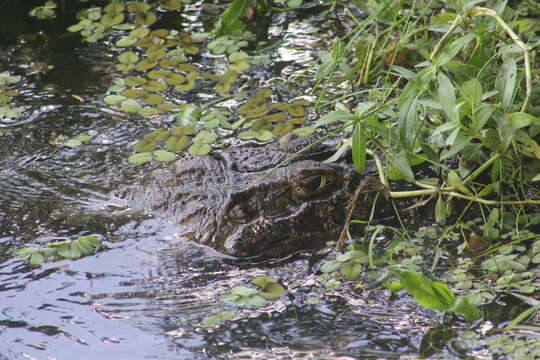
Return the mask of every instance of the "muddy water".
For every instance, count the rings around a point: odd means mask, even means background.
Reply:
[[[0,123],[0,359],[210,359],[229,358],[246,359],[309,358],[342,359],[365,358],[406,358],[417,354],[424,334],[441,320],[440,315],[422,310],[410,299],[392,299],[384,290],[327,292],[316,305],[310,301],[318,291],[315,285],[316,267],[309,254],[298,254],[290,259],[253,263],[229,258],[177,236],[173,224],[132,213],[118,200],[108,194],[120,184],[130,182],[156,165],[130,165],[126,161],[130,146],[148,126],[142,120],[110,109],[99,100],[112,81],[112,74],[103,69],[113,59],[105,47],[80,43],[63,37],[64,32],[57,29],[41,40],[16,46],[10,38],[3,49],[8,55],[2,62],[2,68],[24,76],[21,103],[28,108],[21,120]],[[254,275],[272,275],[289,289],[282,299],[264,308],[245,310],[232,320],[213,328],[201,327],[201,320],[225,305],[217,298],[233,286],[247,283]],[[32,268],[16,257],[15,250],[23,246],[41,245],[55,239],[70,238],[95,233],[107,247],[95,255],[72,261],[63,260]],[[290,64],[312,61],[314,53],[290,44],[291,38],[313,40],[313,25],[280,16],[270,26],[270,35],[286,41],[277,48],[279,69],[289,76],[295,72]],[[80,147],[70,148],[58,143],[59,137],[69,138],[82,133],[91,134],[94,139]],[[52,70],[44,71],[28,69],[38,60],[54,66]],[[46,84],[55,84],[55,91],[45,90]],[[32,20],[26,30],[38,30]]]

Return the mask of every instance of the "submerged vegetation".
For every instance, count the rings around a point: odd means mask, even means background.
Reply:
[[[276,141],[285,142],[290,134],[336,139],[336,154],[327,161],[335,161],[350,150],[355,169],[362,174],[370,157],[377,168],[381,185],[389,199],[414,198],[410,209],[432,213],[433,225],[410,229],[398,215],[399,228],[370,224],[377,216],[376,206],[368,219],[352,219],[351,223],[368,223],[360,239],[345,231],[349,238],[347,250],[320,265],[320,294],[346,288],[361,289],[364,281],[387,287],[398,294],[405,290],[425,307],[457,314],[469,321],[491,319],[488,305],[506,295],[525,305],[520,312],[493,333],[503,332],[484,342],[492,351],[522,359],[540,358],[539,327],[529,321],[539,314],[540,238],[537,234],[540,221],[538,182],[540,178],[540,98],[536,49],[540,41],[538,34],[540,9],[532,2],[480,1],[328,1],[321,4],[325,17],[339,11],[335,21],[339,35],[328,47],[319,49],[316,63],[284,82],[293,89],[283,94],[253,81],[258,67],[270,64],[273,56],[252,31],[266,14],[295,11],[310,1],[235,0],[217,16],[212,32],[189,31],[189,24],[172,30],[160,27],[160,15],[181,12],[185,4],[179,0],[156,1],[113,1],[102,7],[94,5],[77,13],[77,22],[67,29],[89,43],[104,42],[115,55],[113,82],[103,97],[103,103],[144,119],[151,130],[134,143],[128,162],[173,161],[187,153],[199,157],[226,146],[230,139],[261,142]],[[236,307],[262,306],[284,294],[284,288],[272,277],[255,278],[250,286],[238,285],[220,298],[232,307],[203,319],[203,325],[213,325],[234,318]],[[92,253],[101,245],[96,237],[82,237],[75,240],[49,244],[44,248],[23,248],[18,254],[35,266],[48,258],[75,258]],[[3,71],[0,76],[0,118],[18,118],[24,110],[14,102],[19,77]],[[46,4],[32,13],[39,18],[50,18],[55,6]],[[90,136],[66,141],[65,146],[83,146]],[[463,332],[463,339],[480,339],[476,331]],[[310,86],[299,90],[290,84],[299,81]],[[402,183],[408,183],[407,190],[393,190]]]

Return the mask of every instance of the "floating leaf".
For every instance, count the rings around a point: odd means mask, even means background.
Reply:
[[[272,132],[271,132],[267,130],[264,130],[257,132],[255,138],[259,141],[264,142],[272,140],[273,136]]]
[[[294,117],[303,117],[305,113],[304,107],[298,104],[296,104],[292,103],[294,104],[289,104],[286,109],[289,114]]]
[[[204,318],[202,322],[203,325],[208,326],[216,325],[221,322],[224,321],[228,320],[234,317],[235,313],[232,311],[223,311],[221,312]]]
[[[139,111],[139,115],[146,116],[152,116],[157,115],[160,113],[158,109],[151,107],[144,107]]]
[[[138,63],[135,67],[136,70],[139,71],[145,71],[150,69],[157,65],[157,61],[148,59],[144,59]]]
[[[277,283],[277,280],[271,277],[267,276],[260,276],[255,278],[250,282],[252,283],[260,288],[259,292],[260,296],[267,300],[272,300],[280,298],[283,294],[285,290],[281,285]]]
[[[120,47],[127,47],[135,44],[138,40],[138,38],[130,36],[122,36],[115,44],[115,46]]]
[[[213,142],[217,139],[217,135],[214,133],[209,131],[205,131],[203,130],[198,133],[192,140],[195,143],[202,143],[209,144]]]
[[[143,139],[139,141],[133,146],[133,150],[140,153],[145,152],[149,152],[155,149],[157,146],[156,142],[153,140],[148,139]]]
[[[143,139],[148,140],[158,141],[162,141],[168,138],[169,134],[166,128],[159,128],[157,129],[152,131],[144,136]]]
[[[147,91],[139,89],[126,89],[121,92],[121,93],[123,96],[131,99],[136,99],[146,95],[147,93]]]
[[[143,163],[148,162],[152,160],[152,153],[150,152],[143,152],[145,153],[140,153],[132,155],[128,157],[128,162],[133,163]]]
[[[121,95],[108,95],[103,99],[106,104],[113,105],[119,104],[123,101],[126,100],[126,97]]]
[[[189,147],[188,152],[189,154],[197,156],[203,155],[207,155],[211,150],[211,146],[205,143],[194,143]]]
[[[272,130],[272,134],[273,134],[277,136],[282,136],[287,134],[291,132],[294,128],[294,126],[290,124],[279,124]]]
[[[83,143],[79,140],[75,139],[70,139],[66,141],[65,140],[64,145],[72,148],[80,146]]]
[[[138,13],[135,18],[135,20],[137,24],[146,26],[154,24],[157,20],[157,15],[152,12],[148,12],[144,13]]]
[[[172,152],[177,153],[181,152],[187,145],[189,143],[189,139],[187,136],[183,135],[181,136],[172,136],[168,138],[165,144],[165,147]]]
[[[160,81],[152,80],[151,80],[147,82],[148,83],[142,87],[147,91],[154,92],[162,91],[166,90],[168,86],[164,83]]]
[[[171,133],[175,136],[191,135],[193,134],[195,130],[193,126],[189,125],[180,125],[172,129]]]
[[[308,136],[312,135],[315,131],[316,129],[313,127],[303,127],[295,129],[291,132],[293,133],[300,136]]]
[[[123,79],[126,86],[130,86],[135,87],[140,86],[146,84],[147,80],[145,78],[133,76],[129,76]]]
[[[162,96],[158,94],[152,93],[146,95],[141,98],[142,101],[149,105],[154,105],[161,104],[165,102],[165,98]]]
[[[146,12],[150,10],[152,6],[143,2],[131,2],[127,4],[127,11],[130,12]]]
[[[183,111],[177,118],[177,123],[184,124],[191,123],[195,123],[199,121],[202,112],[200,107],[196,105],[192,104],[186,104]]]
[[[176,155],[173,153],[168,151],[162,150],[156,150],[152,152],[152,158],[156,160],[162,162],[167,162],[176,160]]]
[[[128,112],[133,113],[137,113],[140,111],[141,107],[141,105],[136,101],[132,99],[127,99],[120,104],[122,108],[123,109]]]

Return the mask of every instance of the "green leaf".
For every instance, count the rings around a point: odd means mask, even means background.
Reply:
[[[30,258],[29,263],[32,265],[40,265],[45,260],[42,254],[38,252],[33,252],[30,256]]]
[[[132,155],[128,157],[128,162],[133,163],[143,163],[148,162],[152,160],[152,153],[150,152],[142,152],[144,153],[140,153]]]
[[[177,123],[182,124],[184,124],[195,123],[199,121],[202,112],[200,107],[196,105],[192,104],[186,104],[183,111],[177,118]]]
[[[125,100],[126,100],[126,97],[121,95],[108,95],[103,99],[105,103],[109,104],[110,105],[114,105],[119,104]]]
[[[58,250],[57,251],[58,255],[59,255],[65,258],[72,259],[77,258],[81,255],[80,254],[74,247],[73,248],[71,242],[67,243],[64,243],[58,246]]]
[[[428,308],[436,310],[450,310],[454,304],[455,296],[451,290],[444,284],[440,282],[431,280],[431,279],[419,273],[411,271],[395,269],[391,269],[399,278],[401,283],[411,296],[412,296],[417,300],[419,304]]]
[[[344,262],[341,272],[345,277],[347,280],[352,281],[357,280],[361,271],[362,267],[361,263],[350,261],[345,263]]]
[[[236,312],[230,311],[222,311],[222,312],[209,316],[203,319],[202,324],[208,326],[216,325],[217,324],[223,321],[229,320],[234,317],[235,313]]]
[[[260,296],[267,300],[272,300],[280,298],[284,293],[285,290],[280,284],[276,283],[270,283],[260,289]]]
[[[257,294],[258,292],[258,290],[244,286],[236,286],[231,289],[231,293],[236,295],[245,296],[252,296]]]
[[[130,113],[138,113],[142,107],[141,106],[138,102],[132,99],[126,99],[128,100],[124,100],[121,104],[122,109]]]
[[[258,295],[252,295],[254,296],[250,296],[244,299],[244,302],[248,305],[250,305],[256,307],[262,307],[266,305],[266,301],[262,296]]]
[[[64,142],[64,145],[73,148],[81,145],[83,143],[79,140],[75,139],[69,139]]]
[[[435,206],[435,218],[438,223],[442,225],[446,224],[446,203],[443,198],[442,196],[439,196]]]
[[[229,33],[231,33],[235,30],[243,30],[245,27],[243,23],[241,22],[240,17],[244,15],[249,5],[255,1],[253,0],[234,0],[229,7],[221,16],[216,27],[216,35],[219,36]]]
[[[292,133],[301,136],[308,136],[312,135],[315,131],[316,130],[315,127],[307,126],[306,127],[302,127],[292,130]]]
[[[173,153],[168,151],[162,150],[157,150],[152,152],[152,158],[156,160],[162,162],[167,162],[176,160],[176,155]]]
[[[472,109],[476,109],[480,104],[482,100],[483,95],[483,91],[482,86],[480,82],[476,77],[467,81],[462,85],[461,90],[464,97],[470,105]]]
[[[213,132],[203,130],[198,133],[192,140],[194,144],[209,144],[213,142],[217,139],[217,135]]]
[[[317,127],[326,126],[339,121],[343,122],[352,121],[356,118],[355,117],[350,111],[346,110],[336,110],[334,111],[329,113],[321,117],[320,119],[315,122],[314,126]]]
[[[393,157],[390,169],[390,173],[388,174],[388,178],[392,180],[398,180],[405,179],[410,181],[414,181],[414,174],[404,151],[400,151]]]
[[[211,150],[212,149],[210,145],[205,143],[194,143],[189,147],[188,152],[191,155],[198,156],[207,155]]]
[[[446,45],[440,53],[440,55],[435,58],[433,62],[435,66],[445,66],[449,62],[463,49],[476,37],[476,33],[470,32],[472,33],[468,33],[464,36],[459,37],[454,41],[448,45]]]
[[[481,317],[481,314],[477,307],[471,299],[471,296],[461,296],[457,298],[453,307],[452,310],[456,313],[462,316],[466,319],[470,321],[476,320]]]
[[[322,265],[320,270],[324,273],[328,273],[333,272],[339,269],[342,265],[342,263],[340,261],[336,260],[332,260],[326,262]]]
[[[439,72],[438,77],[438,81],[439,87],[438,89],[439,101],[442,106],[444,111],[450,122],[458,122],[458,112],[456,108],[456,101],[455,90],[454,86],[450,80],[443,72]]]
[[[149,152],[153,150],[157,147],[155,140],[147,139],[142,139],[133,146],[133,150],[136,152]]]
[[[454,170],[450,170],[448,174],[448,181],[450,185],[451,186],[460,191],[466,194],[471,194],[469,190],[464,186],[460,177],[456,171]]]
[[[513,57],[509,56],[504,59],[502,68],[497,77],[495,83],[495,87],[498,92],[498,96],[500,101],[503,108],[507,108],[511,106],[514,95],[516,85],[517,69],[517,65],[516,61]]]
[[[179,153],[180,152],[186,147],[189,142],[189,138],[187,136],[183,135],[181,136],[172,136],[168,138],[165,144],[165,147],[169,150],[175,153]]]
[[[353,131],[352,144],[352,154],[353,162],[355,169],[357,173],[362,174],[365,169],[366,161],[367,137],[365,126],[363,126],[361,122],[356,123]]]

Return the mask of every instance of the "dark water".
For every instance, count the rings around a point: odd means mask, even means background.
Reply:
[[[105,47],[81,44],[65,34],[60,20],[42,40],[17,45],[9,35],[3,48],[7,55],[1,62],[4,69],[24,76],[19,102],[28,109],[19,121],[0,123],[0,359],[202,359],[227,358],[246,359],[309,358],[314,359],[415,358],[424,335],[442,320],[440,315],[422,310],[410,299],[390,299],[389,293],[384,290],[327,292],[316,306],[308,302],[319,293],[309,255],[298,256],[289,260],[254,264],[228,258],[176,236],[174,226],[156,219],[133,215],[120,202],[108,194],[120,184],[131,181],[152,167],[127,164],[131,145],[147,126],[141,119],[112,110],[99,100],[112,81],[112,75],[105,67],[114,60]],[[273,275],[289,289],[284,297],[262,309],[241,311],[235,319],[214,328],[201,327],[201,319],[225,305],[217,298],[233,286],[247,283],[254,275]],[[107,247],[97,254],[73,261],[65,260],[31,268],[16,257],[15,250],[23,246],[43,244],[58,238],[72,238],[88,234],[98,235]],[[292,40],[315,41],[313,27],[308,23],[278,17],[270,27],[270,38],[283,38],[284,42],[276,48],[281,57],[276,68],[288,75],[295,71],[289,64],[306,64],[313,60],[314,52],[290,45]],[[60,136],[68,138],[86,132],[94,136],[90,142],[75,149],[54,142]],[[37,60],[54,65],[54,69],[43,72],[31,69],[27,63]],[[26,31],[35,31],[37,24],[28,19]],[[56,92],[43,89],[48,84],[55,84]]]

